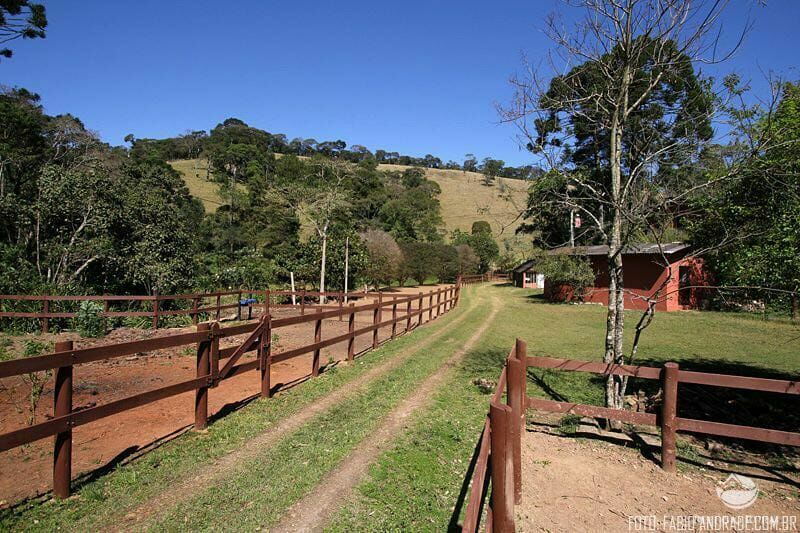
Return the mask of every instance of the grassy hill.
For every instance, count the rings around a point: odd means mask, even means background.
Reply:
[[[442,216],[447,232],[457,229],[470,231],[472,223],[477,220],[486,220],[491,224],[494,236],[499,240],[511,238],[521,221],[518,216],[525,206],[526,200],[526,184],[522,181],[499,178],[492,186],[484,186],[481,174],[457,170],[425,169],[428,178],[438,183],[442,191],[440,197]],[[169,163],[181,173],[191,194],[202,201],[207,212],[214,212],[222,203],[216,184],[206,179],[207,162],[203,160],[180,160]],[[399,165],[382,164],[379,169],[401,171],[410,167]]]

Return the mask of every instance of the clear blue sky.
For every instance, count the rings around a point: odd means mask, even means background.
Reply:
[[[16,56],[0,63],[0,84],[24,87],[39,93],[49,114],[72,112],[111,144],[121,144],[127,132],[139,137],[166,137],[192,129],[210,129],[230,115],[274,133],[359,144],[420,156],[429,153],[461,162],[465,153],[501,158],[515,166],[532,160],[517,148],[512,127],[497,124],[494,102],[505,102],[512,93],[506,79],[519,67],[522,52],[534,59],[543,55],[550,45],[541,31],[545,15],[561,4],[551,0],[354,2],[200,1],[44,1],[50,23],[46,40],[11,43]],[[774,71],[793,79],[800,78],[795,67],[799,42],[800,0],[772,0],[762,9],[749,0],[733,0],[726,27],[733,35],[751,12],[755,26],[737,57],[710,73],[738,72],[758,89],[764,90],[763,72]]]

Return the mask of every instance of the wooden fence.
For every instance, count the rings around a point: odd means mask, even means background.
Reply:
[[[261,310],[263,314],[268,314],[270,308],[299,307],[304,315],[306,305],[312,304],[323,296],[335,302],[330,308],[340,308],[350,300],[356,300],[368,297],[373,298],[390,298],[398,296],[390,293],[374,292],[336,292],[268,290],[242,290],[168,295],[0,295],[0,318],[20,318],[39,319],[43,333],[48,333],[50,328],[50,319],[73,318],[77,315],[76,311],[54,310],[54,302],[73,302],[96,301],[103,305],[102,317],[107,318],[132,317],[142,317],[151,318],[152,329],[157,329],[163,317],[184,315],[191,317],[193,324],[197,324],[204,314],[219,321],[223,311],[235,310],[238,319],[242,319],[242,310],[246,309],[250,319],[254,309]],[[39,311],[10,311],[5,309],[4,302],[30,302],[38,305]],[[120,302],[135,303],[143,307],[150,301],[149,310],[131,310],[115,311],[110,309],[112,305]],[[223,298],[237,297],[233,303],[226,303]],[[164,305],[171,301],[174,306]],[[292,296],[295,302],[289,303]]]
[[[473,532],[478,530],[485,499],[491,486],[491,499],[486,518],[486,531],[514,532],[513,506],[520,503],[522,492],[521,467],[521,436],[525,426],[525,409],[531,408],[549,412],[566,413],[602,418],[640,425],[658,425],[661,433],[661,465],[668,473],[676,470],[676,435],[678,431],[751,440],[782,445],[800,446],[800,433],[678,417],[677,406],[680,383],[800,395],[800,382],[680,370],[678,364],[669,362],[661,368],[644,366],[619,365],[544,357],[528,357],[525,343],[518,339],[509,355],[490,403],[490,407],[480,439],[462,531]],[[660,413],[645,413],[527,397],[527,369],[531,367],[660,380],[663,393]],[[506,404],[501,402],[506,392]]]
[[[0,452],[8,450],[49,436],[55,436],[53,486],[55,497],[64,498],[70,495],[72,445],[72,428],[159,400],[194,390],[195,430],[207,427],[209,389],[216,387],[221,381],[257,369],[261,385],[261,397],[271,397],[270,369],[272,364],[310,353],[313,357],[309,376],[319,375],[321,348],[347,342],[347,359],[353,360],[355,353],[355,339],[362,335],[372,335],[371,349],[379,345],[379,329],[391,326],[391,339],[398,335],[423,324],[426,312],[428,322],[457,306],[461,288],[455,284],[431,292],[383,300],[380,296],[375,302],[359,305],[352,303],[328,309],[316,305],[313,313],[274,319],[267,311],[257,322],[225,327],[216,322],[199,324],[196,331],[137,341],[74,350],[72,341],[57,342],[53,354],[0,362],[0,379],[55,369],[54,410],[52,419],[0,435]],[[72,402],[74,365],[112,359],[144,352],[187,345],[196,345],[196,374],[195,378],[81,410],[73,410]],[[272,332],[277,328],[314,322],[314,343],[279,353],[272,352]],[[322,341],[323,319],[347,318],[348,332]],[[363,312],[372,312],[372,325],[355,329],[355,315]],[[237,346],[220,348],[220,339],[248,334],[245,341]],[[254,351],[258,354],[255,360],[237,364],[244,354]],[[391,311],[391,318],[384,320],[383,313]]]

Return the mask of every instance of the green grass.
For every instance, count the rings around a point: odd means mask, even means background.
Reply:
[[[0,531],[24,529],[28,530],[51,531],[55,529],[81,531],[113,523],[155,495],[170,487],[174,482],[234,450],[244,442],[333,391],[346,385],[362,373],[380,363],[404,353],[445,326],[468,307],[471,291],[464,291],[460,307],[426,327],[403,336],[358,359],[356,364],[337,368],[271,399],[254,401],[242,409],[211,424],[207,433],[187,433],[129,463],[115,469],[109,474],[88,482],[73,482],[76,496],[64,501],[35,499],[11,508],[0,511]]]
[[[550,305],[538,298],[538,291],[497,287],[489,290],[502,291],[505,306],[483,339],[469,352],[451,380],[442,386],[430,410],[416,416],[411,427],[371,468],[369,478],[360,485],[355,500],[344,505],[328,529],[334,531],[441,531],[454,526],[463,516],[462,500],[467,496],[462,484],[488,408],[488,396],[480,392],[473,382],[476,378],[496,379],[515,337],[528,341],[528,354],[600,361],[602,354],[606,308],[591,306]],[[665,313],[659,315],[645,335],[640,351],[642,362],[655,365],[668,360],[679,360],[683,366],[707,369],[738,369],[743,373],[796,374],[799,368],[796,341],[799,329],[786,324],[763,323],[734,315],[715,313]],[[591,375],[573,372],[552,372],[530,371],[529,395],[548,397],[559,394],[577,402],[602,404],[602,382]],[[690,459],[696,455],[692,446],[681,440],[681,456]],[[569,431],[575,420],[565,420],[563,430]],[[631,324],[638,315],[630,312],[626,318]],[[454,517],[454,508],[461,512]]]
[[[153,527],[158,530],[218,530],[230,523],[230,517],[236,516],[236,528],[250,530],[275,523],[290,505],[302,498],[358,446],[360,442],[377,428],[388,413],[415,390],[423,380],[435,372],[452,353],[455,347],[463,343],[487,316],[488,309],[475,308],[465,320],[425,349],[424,357],[413,357],[401,366],[370,384],[368,388],[345,403],[337,405],[312,420],[259,456],[244,464],[221,484],[211,487],[200,495],[180,505]]]

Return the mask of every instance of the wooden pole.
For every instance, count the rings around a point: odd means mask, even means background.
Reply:
[[[303,289],[301,293],[300,299],[301,315],[305,315],[305,303],[306,289]]]
[[[55,435],[53,462],[53,491],[56,498],[61,499],[68,498],[70,494],[72,444],[72,432],[71,428]],[[66,366],[57,368],[55,379],[54,394],[54,417],[67,416],[72,412],[72,401],[73,389],[72,385],[73,373],[73,366]],[[73,341],[62,341],[55,344],[55,352],[61,352],[73,350]]]
[[[295,284],[293,271],[291,271],[290,274],[291,289],[292,295],[292,305],[296,305],[296,297]]]
[[[261,391],[261,398],[268,398],[272,396],[271,385],[272,334],[271,329],[271,317],[267,313],[263,319],[263,332],[260,338],[260,351]]]
[[[207,428],[208,422],[208,386],[198,387],[195,396],[195,417],[194,430],[203,430]],[[206,376],[210,375],[210,356],[211,340],[203,340],[197,343],[196,372],[196,377],[200,378]],[[197,326],[198,332],[209,332],[211,326],[207,323],[202,323]]]
[[[490,450],[492,492],[490,505],[493,519],[493,530],[500,532],[511,532],[515,531],[513,516],[513,474],[508,466],[511,453],[511,448],[509,440],[509,419],[511,415],[510,407],[491,403],[490,408]]]
[[[676,438],[677,426],[676,422],[677,412],[678,377],[679,367],[677,363],[669,362],[664,365],[662,373],[663,401],[661,415],[662,459],[662,468],[668,472],[676,472]]]
[[[378,334],[379,314],[380,304],[376,304],[376,306],[373,312],[373,332],[372,349],[376,349],[378,345]]]
[[[410,297],[408,298],[406,309],[406,321],[405,332],[409,331],[411,327],[411,319],[412,321],[411,312],[411,308],[412,302]]]
[[[433,293],[430,293],[429,297],[428,308],[428,319],[429,323],[432,319],[433,309]]]
[[[354,333],[355,329],[355,304],[350,302],[349,307],[348,332],[349,333],[348,344],[348,348],[347,355],[348,361],[354,361],[354,349],[355,337]]]
[[[515,357],[510,357],[507,362],[507,403],[511,410],[510,422],[508,430],[511,441],[508,443],[513,464],[514,500],[518,505],[521,501],[521,489],[522,485],[521,470],[521,414],[523,409],[519,392],[520,384],[522,373],[522,362]]]
[[[423,292],[419,292],[419,309],[418,326],[421,326],[423,322],[423,315],[424,297]]]
[[[159,324],[159,307],[158,292],[156,291],[153,297],[153,310],[152,325],[152,329],[157,329]]]
[[[397,325],[397,304],[393,302],[392,309],[392,321],[391,340],[395,339],[396,335]]]
[[[221,308],[221,295],[218,293],[216,296],[216,307],[215,320],[218,321],[220,320]]]
[[[199,298],[200,297],[196,296],[193,299],[193,306],[192,319],[193,325],[197,325],[199,320],[199,315],[198,311],[199,305]]]
[[[42,310],[44,315],[41,320],[41,325],[42,333],[49,334],[49,317],[45,315],[49,314],[49,300],[47,296],[45,296],[42,303],[43,303]]]
[[[320,349],[316,348],[313,353],[312,370],[312,376],[315,377],[319,375],[320,359]],[[317,319],[315,322],[315,331],[314,340],[315,344],[321,343],[322,319]],[[318,314],[322,313],[323,310],[321,306],[317,311]]]

